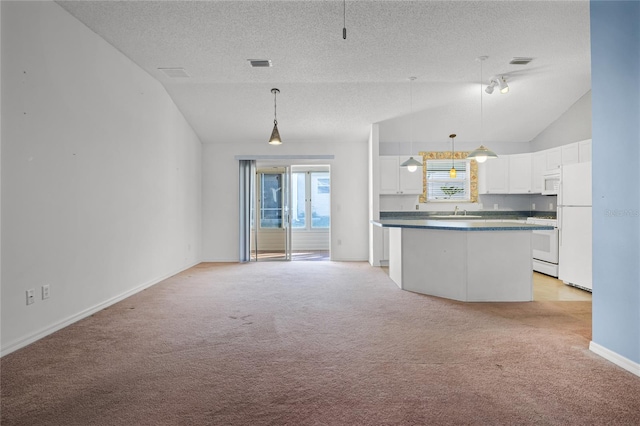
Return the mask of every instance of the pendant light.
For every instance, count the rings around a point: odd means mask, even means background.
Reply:
[[[410,148],[412,152],[413,146],[413,103],[412,88],[412,84],[416,77],[409,77],[410,85]],[[407,167],[408,172],[416,172],[417,168],[422,166],[422,163],[414,159],[411,155],[411,157],[400,165],[402,167]]]
[[[279,89],[275,88],[272,88],[271,91],[274,95],[274,125],[272,133],[268,143],[272,145],[281,145],[282,143],[279,133],[277,125],[277,109],[276,97],[278,93],[280,93]]]
[[[454,139],[457,135],[456,134],[452,134],[448,136],[451,138],[452,144],[451,159],[452,157],[452,167],[449,172],[449,175],[452,179],[457,177],[457,172],[455,168],[455,164],[454,145]]]
[[[483,139],[483,96],[482,83],[483,79],[482,74],[482,64],[489,56],[481,56],[476,59],[480,62],[480,132],[481,146],[475,150],[470,153],[467,158],[471,159],[475,159],[479,163],[483,163],[489,158],[497,158],[498,156],[493,152],[488,149],[482,145]]]

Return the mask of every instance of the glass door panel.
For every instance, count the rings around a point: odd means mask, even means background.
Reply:
[[[258,171],[259,188],[257,201],[259,222],[256,230],[257,234],[256,242],[258,260],[291,260],[291,215],[290,211],[291,199],[291,175],[289,167],[282,167],[272,171]]]
[[[330,177],[329,172],[311,172],[311,229],[330,229]]]

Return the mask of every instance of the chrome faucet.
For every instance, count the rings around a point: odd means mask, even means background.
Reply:
[[[455,206],[454,211],[454,216],[457,215],[459,208],[458,206]]]

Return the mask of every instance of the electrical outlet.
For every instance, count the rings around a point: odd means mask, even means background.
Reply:
[[[549,210],[552,211],[553,209],[553,203],[549,203]]]
[[[26,291],[26,301],[27,305],[33,304],[35,301],[35,289],[30,289]]]
[[[532,210],[535,210],[536,206],[535,203],[532,203]]]
[[[498,204],[494,204],[494,206],[493,204],[494,210],[498,210],[499,209],[499,205]]]
[[[50,285],[47,284],[42,286],[42,299],[48,299],[50,296]]]
[[[416,204],[415,209],[418,210],[419,210],[419,204]]]

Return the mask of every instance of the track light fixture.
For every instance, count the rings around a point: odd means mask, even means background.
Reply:
[[[496,86],[499,87],[499,90],[501,94],[505,94],[509,92],[509,87],[506,82],[504,76],[494,76],[491,80],[489,85],[486,87],[485,92],[488,94],[492,94]]]
[[[501,94],[505,94],[509,92],[509,86],[508,86],[504,77],[505,76],[502,76],[497,79],[499,89]]]
[[[488,94],[492,94],[496,85],[497,85],[497,81],[496,80],[492,80],[488,86],[486,87],[485,92]]]
[[[274,125],[271,136],[268,143],[272,145],[278,145],[282,144],[282,143],[277,126],[277,109],[276,97],[278,93],[280,93],[279,89],[275,88],[272,88],[271,91],[274,95]]]

